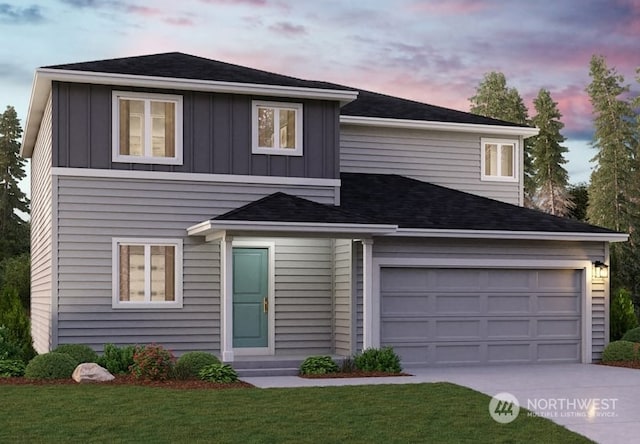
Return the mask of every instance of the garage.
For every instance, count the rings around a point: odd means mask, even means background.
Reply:
[[[582,271],[570,269],[441,268],[401,267],[386,267],[380,269],[381,325],[381,345],[394,347],[405,365],[467,365],[561,363],[581,362],[581,319]]]

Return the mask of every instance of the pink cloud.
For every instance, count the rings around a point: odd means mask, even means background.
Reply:
[[[449,15],[470,14],[486,10],[492,8],[493,4],[489,1],[483,0],[446,0],[448,1],[420,2],[416,2],[409,5],[409,11],[422,12],[430,14],[443,15]]]
[[[164,21],[169,24],[176,26],[193,26],[194,24],[193,20],[189,18],[183,17],[169,17],[164,20]]]
[[[140,15],[145,17],[149,17],[156,16],[162,13],[162,11],[158,9],[142,6],[138,6],[132,5],[126,7],[126,12]]]
[[[261,6],[267,6],[267,0],[199,0],[207,4],[211,4],[232,5],[230,6],[238,5]]]

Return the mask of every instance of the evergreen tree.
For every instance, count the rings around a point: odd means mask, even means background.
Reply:
[[[604,57],[593,55],[590,64],[590,76],[592,80],[587,89],[593,109],[595,131],[592,146],[598,150],[592,161],[598,162],[591,175],[591,184],[589,190],[589,205],[587,212],[588,222],[630,234],[629,242],[615,243],[611,245],[612,284],[613,288],[622,287],[629,289],[637,303],[640,290],[640,261],[635,253],[638,243],[638,225],[639,219],[637,199],[639,195],[636,158],[637,152],[637,126],[634,121],[636,116],[629,100],[624,98],[630,87],[623,85],[624,79],[614,68],[608,68]]]
[[[570,210],[568,217],[577,220],[585,222],[587,221],[587,210],[589,201],[588,192],[588,184],[583,182],[577,184],[568,186],[568,190],[573,206]]]
[[[479,115],[522,125],[529,125],[528,112],[523,100],[516,88],[508,87],[504,74],[500,72],[488,72],[476,89],[476,94],[469,99],[471,103],[470,112]],[[529,138],[524,143],[523,151],[524,155],[524,189],[525,205],[531,207],[535,190],[535,184],[533,178],[533,167],[530,153],[531,149]]]
[[[573,205],[567,188],[568,180],[568,174],[563,165],[567,162],[562,154],[569,152],[567,148],[561,145],[566,139],[560,132],[564,125],[560,120],[561,114],[557,107],[557,103],[553,101],[548,90],[541,89],[534,101],[536,116],[532,119],[532,123],[539,128],[539,134],[533,138],[531,143],[532,147],[533,169],[535,173],[534,180],[536,188],[535,201],[537,207],[548,213],[559,216],[564,216],[568,215]]]
[[[14,107],[8,106],[0,116],[0,260],[29,251],[29,224],[20,217],[17,211],[29,214],[29,201],[19,187],[18,182],[25,177],[24,160],[19,154],[20,140],[22,130]]]

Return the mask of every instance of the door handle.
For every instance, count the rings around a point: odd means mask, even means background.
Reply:
[[[265,296],[265,298],[263,298],[263,309],[266,314],[268,311],[268,300]]]

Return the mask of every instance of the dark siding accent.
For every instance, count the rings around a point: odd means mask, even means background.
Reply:
[[[125,89],[101,85],[91,85],[54,82],[53,87],[53,166],[64,167],[186,172],[243,175],[259,175],[293,177],[339,178],[338,150],[339,146],[339,108],[337,102],[309,100],[303,101],[304,135],[303,156],[281,156],[255,155],[251,153],[251,100],[265,98],[238,95],[175,91],[159,91],[144,89],[134,90],[183,95],[183,166],[116,163],[111,162],[112,137],[111,132],[111,91]],[[286,99],[266,98],[272,101],[286,101]]]

